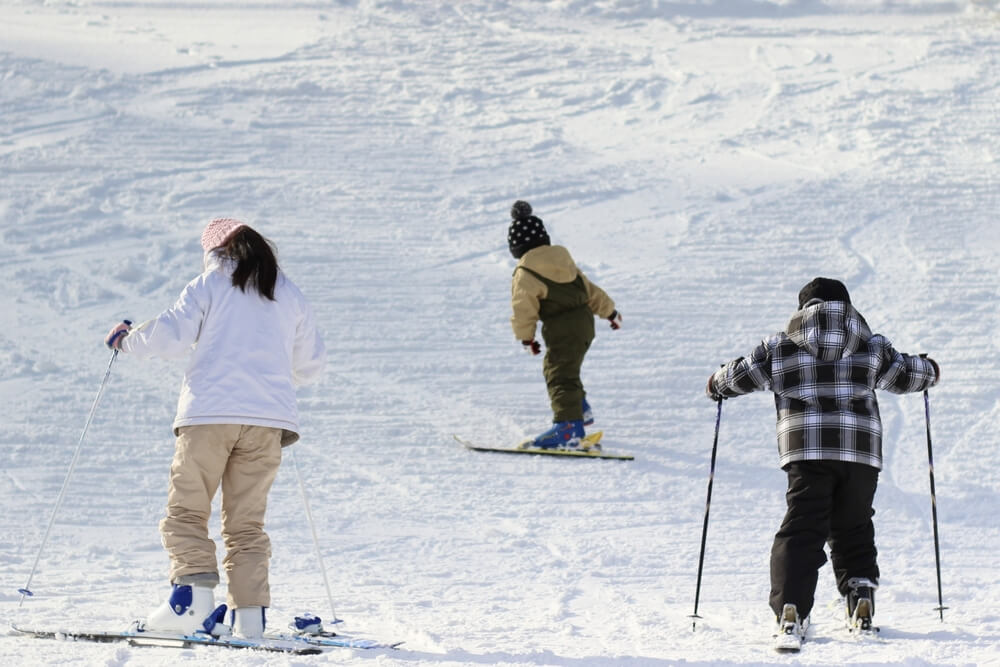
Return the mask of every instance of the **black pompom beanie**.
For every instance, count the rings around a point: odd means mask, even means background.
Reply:
[[[805,285],[800,291],[798,297],[799,309],[803,308],[807,302],[814,299],[818,299],[824,301],[837,301],[851,303],[849,294],[845,285],[838,280],[820,277],[817,277]]]
[[[518,200],[511,206],[511,216],[512,220],[508,229],[507,239],[510,252],[515,259],[519,259],[528,251],[539,246],[550,245],[550,240],[541,219],[533,215],[531,205],[525,201]]]

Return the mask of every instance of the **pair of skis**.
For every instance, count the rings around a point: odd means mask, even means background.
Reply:
[[[180,634],[139,630],[134,627],[124,631],[83,631],[38,629],[19,626],[15,624],[10,627],[14,633],[38,638],[55,639],[70,641],[106,642],[126,642],[134,646],[152,646],[182,648],[198,646],[212,646],[222,648],[247,649],[260,651],[302,655],[319,654],[330,648],[375,649],[396,649],[402,642],[385,643],[373,640],[348,637],[329,632],[314,634],[284,632],[268,633],[259,640],[245,639],[231,636],[217,637],[206,633]]]
[[[780,653],[798,653],[806,641],[809,624],[807,619],[800,625],[783,625],[773,636],[773,649]],[[847,630],[853,639],[861,641],[877,638],[880,628],[869,623],[863,624],[852,622],[852,619],[847,619]]]
[[[602,430],[587,435],[583,438],[580,447],[571,449],[565,448],[552,448],[546,449],[529,446],[530,441],[514,447],[489,446],[474,443],[453,434],[454,439],[468,449],[473,451],[512,454],[521,454],[576,458],[623,460],[627,461],[634,460],[632,455],[610,453],[603,451],[600,444],[603,434]]]

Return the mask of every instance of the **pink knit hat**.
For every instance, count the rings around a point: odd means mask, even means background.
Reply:
[[[233,234],[241,228],[247,226],[245,222],[232,218],[225,217],[212,219],[207,225],[204,230],[201,239],[201,245],[206,252],[223,245]]]

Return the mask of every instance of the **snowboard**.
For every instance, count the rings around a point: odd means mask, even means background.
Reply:
[[[454,439],[468,449],[473,451],[512,454],[523,454],[572,458],[624,460],[634,460],[633,456],[625,454],[616,454],[603,451],[599,444],[603,434],[602,430],[587,435],[582,439],[589,445],[590,449],[544,449],[529,447],[505,447],[487,446],[473,443],[453,434]]]

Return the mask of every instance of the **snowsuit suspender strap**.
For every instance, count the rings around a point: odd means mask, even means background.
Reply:
[[[553,318],[582,307],[586,309],[588,317],[592,317],[588,304],[588,297],[582,276],[578,274],[573,281],[566,283],[560,283],[545,277],[533,270],[523,266],[516,267],[532,275],[545,284],[548,289],[547,296],[540,301],[539,318],[543,323]]]

